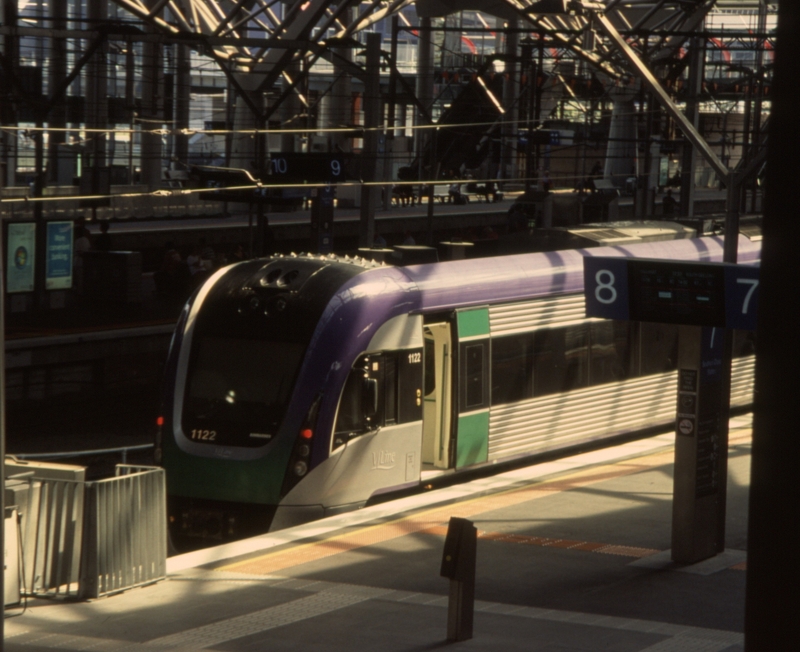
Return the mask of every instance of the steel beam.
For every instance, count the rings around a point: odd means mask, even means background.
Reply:
[[[730,169],[723,163],[690,121],[672,100],[652,73],[627,42],[620,34],[605,15],[599,12],[593,12],[594,17],[598,24],[627,60],[641,79],[650,89],[659,103],[676,122],[681,130],[697,150],[721,178],[727,181],[730,175]]]

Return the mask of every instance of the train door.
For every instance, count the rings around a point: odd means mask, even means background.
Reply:
[[[456,310],[456,323],[458,335],[458,372],[457,382],[453,384],[458,387],[457,408],[457,418],[454,430],[456,439],[453,466],[459,468],[484,463],[488,460],[488,453],[490,418],[490,324],[489,311],[487,307]]]
[[[451,440],[452,386],[452,351],[451,328],[449,323],[427,324],[424,329],[424,375],[423,392],[424,396],[422,458],[423,465],[443,469],[452,467],[450,456]]]

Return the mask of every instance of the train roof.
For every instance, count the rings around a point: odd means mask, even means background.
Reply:
[[[587,256],[598,257],[630,257],[709,262],[721,262],[723,255],[723,241],[721,237],[707,237],[616,246],[492,257],[404,267],[403,271],[419,290],[421,302],[420,309],[425,312],[505,301],[519,301],[549,296],[583,292],[583,258]],[[740,235],[738,245],[739,263],[755,264],[760,258],[760,245]]]

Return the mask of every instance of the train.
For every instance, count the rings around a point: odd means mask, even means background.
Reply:
[[[723,244],[719,236],[403,266],[388,265],[364,258],[329,255],[282,255],[236,263],[214,273],[186,303],[174,332],[166,365],[162,410],[155,445],[156,461],[167,470],[169,532],[182,540],[228,540],[284,528],[359,508],[388,494],[423,486],[434,479],[674,424],[677,377],[678,326],[586,318],[583,290],[583,261],[585,256],[623,256],[692,261],[722,261]],[[754,367],[753,334],[736,332],[730,405],[743,408],[752,402]],[[738,235],[739,262],[758,263],[760,243]]]

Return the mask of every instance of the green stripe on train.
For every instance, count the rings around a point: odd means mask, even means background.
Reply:
[[[488,308],[476,308],[478,309],[460,310],[457,313],[458,335],[460,339],[479,336],[488,336],[490,332],[489,313]]]
[[[458,417],[456,468],[468,466],[488,461],[489,410],[485,411]]]
[[[291,441],[280,447],[281,441],[264,457],[253,460],[222,460],[212,457],[201,457],[187,454],[178,448],[174,441],[167,439],[164,443],[163,451],[164,457],[163,465],[167,470],[168,494],[203,499],[262,504],[277,504],[280,499],[280,493],[292,448]]]

